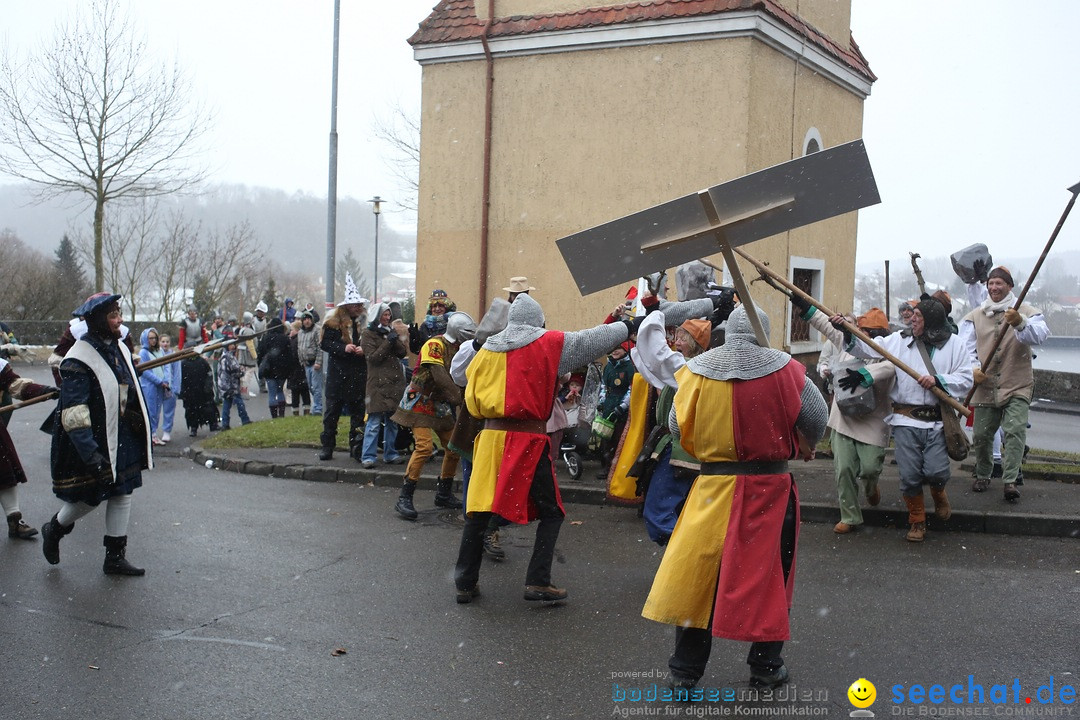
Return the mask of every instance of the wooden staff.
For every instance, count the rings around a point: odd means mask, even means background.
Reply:
[[[910,260],[914,274],[915,274],[920,293],[921,296],[926,294],[925,282],[917,261],[922,256],[918,253],[909,252]]]
[[[1012,308],[1018,312],[1034,280],[1041,268],[1066,219],[1070,213],[1080,192],[1080,182],[1068,189],[1072,194],[1043,251]],[[1003,323],[985,360],[981,365],[981,371],[986,372],[1006,333],[1012,327],[1007,323]],[[970,403],[976,389],[974,385],[965,398],[965,404]]]
[[[781,285],[830,317],[837,315],[817,300],[774,272],[765,265],[747,254],[742,250],[736,247],[735,252],[753,265],[763,276]],[[845,320],[841,325],[850,333],[861,340],[887,360],[916,380],[926,374],[918,372],[880,346],[860,329],[856,325]],[[929,389],[938,399],[946,403],[966,418],[972,413],[966,406],[960,403],[939,387],[935,386]]]
[[[215,351],[231,345],[246,341],[259,336],[269,331],[268,328],[250,335],[236,337],[229,339],[223,339],[165,355],[159,358],[140,363],[136,367],[136,371],[139,375],[144,371],[206,353]]]
[[[39,396],[30,400],[14,403],[6,406],[0,407],[0,414],[13,411],[21,408],[39,403],[57,397],[57,392],[53,391]]]

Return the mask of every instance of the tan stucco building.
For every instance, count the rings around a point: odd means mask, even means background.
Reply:
[[[479,312],[513,275],[528,275],[552,328],[575,329],[596,324],[624,296],[626,285],[582,298],[556,247],[557,238],[817,150],[861,137],[862,105],[875,78],[849,33],[850,0],[667,0],[593,7],[581,0],[441,0],[410,41],[423,70],[417,285],[418,311],[431,288],[444,288],[464,311]],[[850,310],[853,292],[857,215],[849,214],[748,245],[745,250],[806,285],[830,306]],[[802,342],[780,295],[757,284],[753,295],[773,318],[771,343],[798,353],[816,351],[815,337]]]

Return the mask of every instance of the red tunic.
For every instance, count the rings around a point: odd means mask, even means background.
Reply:
[[[13,488],[16,484],[26,482],[26,477],[12,440],[4,423],[0,423],[0,489]],[[9,390],[13,384],[22,379],[12,369],[6,360],[0,359],[0,391]],[[19,400],[28,400],[47,392],[47,387],[37,384],[23,381],[17,393],[12,392],[13,396],[17,394]]]
[[[549,330],[536,340],[521,348],[502,353],[481,349],[471,363],[467,372],[466,401],[470,413],[478,418],[546,421],[552,410],[563,343],[563,333]],[[468,512],[492,511],[513,522],[524,523],[536,518],[536,510],[528,498],[535,471],[541,457],[549,452],[549,437],[545,432],[535,433],[484,429],[477,437],[474,447],[474,464],[467,496]],[[561,500],[552,468],[552,478],[560,508]]]
[[[796,490],[791,474],[766,475],[700,475],[691,490],[653,584],[642,615],[659,622],[701,628],[708,627],[711,614],[713,635],[735,640],[764,641],[789,639],[788,612],[792,597],[795,566],[794,558],[785,584],[780,551],[781,532],[789,498]],[[700,376],[685,368],[678,372],[679,388],[675,400],[683,447],[703,463],[716,462],[788,460],[796,455],[797,443],[794,426],[800,411],[805,368],[793,360],[779,371],[753,380],[717,381]]]

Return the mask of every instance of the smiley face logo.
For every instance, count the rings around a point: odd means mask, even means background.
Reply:
[[[860,678],[849,687],[847,692],[848,698],[852,705],[857,708],[866,708],[873,704],[876,698],[876,688],[872,683],[864,678]]]

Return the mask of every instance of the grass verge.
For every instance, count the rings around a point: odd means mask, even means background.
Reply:
[[[1080,463],[1080,453],[1032,448],[1031,447],[1030,454],[1039,456],[1041,458],[1058,458],[1076,463]]]
[[[241,448],[264,448],[287,447],[295,443],[318,445],[320,441],[319,436],[322,430],[322,416],[300,416],[280,418],[255,422],[223,431],[204,441],[203,446],[208,449]]]

